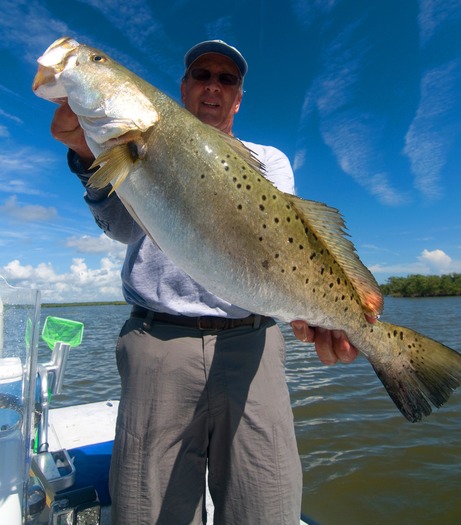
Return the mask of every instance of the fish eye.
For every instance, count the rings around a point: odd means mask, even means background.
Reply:
[[[91,57],[94,62],[97,62],[102,63],[106,61],[106,58],[100,55],[95,55]]]

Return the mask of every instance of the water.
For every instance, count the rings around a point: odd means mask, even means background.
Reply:
[[[312,346],[303,344],[294,339],[289,329],[283,327],[288,349],[287,373],[292,399],[299,448],[304,474],[303,512],[320,525],[434,525],[459,525],[461,521],[461,500],[459,494],[461,483],[461,390],[456,391],[446,405],[421,423],[411,424],[401,416],[366,360],[360,356],[352,365],[323,366],[318,360]],[[85,330],[82,346],[71,351],[62,394],[53,398],[52,407],[117,398],[120,391],[114,355],[116,337],[129,311],[129,306],[88,306],[43,309],[42,317],[50,315],[84,322]],[[411,327],[461,352],[461,298],[387,299],[384,320]],[[39,351],[42,362],[50,354],[43,342]]]

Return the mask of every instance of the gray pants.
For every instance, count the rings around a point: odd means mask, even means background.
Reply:
[[[206,469],[209,469],[209,487],[215,508],[214,525],[298,525],[301,505],[302,477],[293,424],[293,418],[285,376],[285,347],[282,335],[272,320],[259,328],[243,327],[206,333],[197,329],[156,322],[144,328],[142,319],[130,318],[123,327],[117,347],[117,361],[122,383],[122,389],[110,475],[110,488],[112,500],[112,525],[185,525],[206,523],[203,515]]]

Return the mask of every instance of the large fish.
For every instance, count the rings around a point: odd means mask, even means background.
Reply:
[[[300,318],[313,326],[344,330],[352,344],[366,356],[397,406],[408,420],[417,421],[431,413],[431,404],[440,407],[461,382],[461,354],[410,329],[383,322],[367,323],[365,315],[378,316],[384,302],[378,286],[370,272],[360,261],[352,244],[346,237],[344,222],[338,211],[318,202],[304,200],[277,190],[264,176],[264,168],[240,142],[204,124],[163,93],[114,61],[104,53],[68,38],[62,38],[51,45],[38,60],[39,68],[32,87],[38,96],[56,101],[66,98],[78,117],[99,169],[89,181],[94,187],[104,187],[110,183],[127,208],[147,233],[171,259],[194,279],[216,295],[247,310],[289,322]]]

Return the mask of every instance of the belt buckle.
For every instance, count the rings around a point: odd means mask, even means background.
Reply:
[[[197,326],[199,330],[206,330],[210,328],[208,327],[203,326],[203,321],[208,321],[208,318],[204,316],[199,316],[197,322]]]

